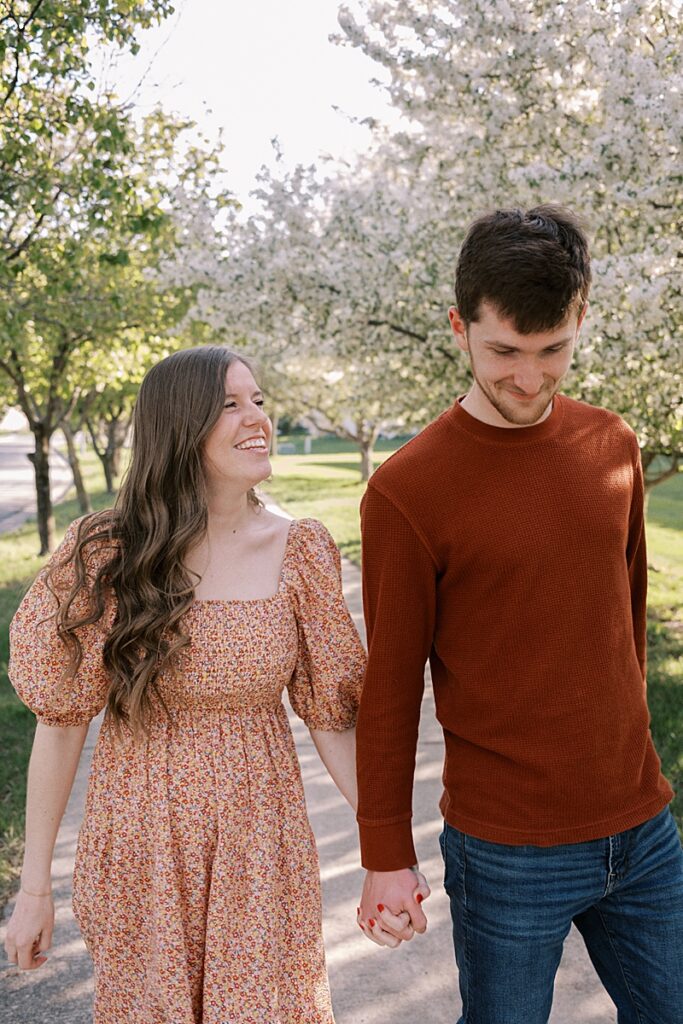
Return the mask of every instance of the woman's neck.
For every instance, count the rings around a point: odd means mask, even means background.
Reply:
[[[213,493],[208,496],[208,527],[209,533],[234,533],[243,528],[250,520],[254,508],[246,494],[230,494],[224,493]]]

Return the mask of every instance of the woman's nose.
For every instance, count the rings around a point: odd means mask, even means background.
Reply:
[[[246,421],[251,424],[263,424],[268,421],[268,417],[262,407],[252,403],[251,407],[246,411],[245,416]]]

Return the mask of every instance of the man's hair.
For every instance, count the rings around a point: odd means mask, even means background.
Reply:
[[[590,259],[587,240],[577,218],[561,206],[545,204],[524,212],[518,209],[497,210],[474,221],[469,228],[458,258],[455,277],[455,299],[458,312],[466,325],[478,321],[482,300],[490,303],[502,318],[511,320],[516,330],[523,334],[553,329],[561,325],[575,309],[578,314],[587,301],[591,279]]]

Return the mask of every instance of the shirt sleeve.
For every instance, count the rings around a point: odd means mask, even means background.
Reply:
[[[366,660],[365,652],[343,596],[341,574],[341,561],[338,549],[326,528],[316,520],[300,520],[290,527],[295,531],[295,599],[298,635],[298,652],[296,666],[288,687],[290,701],[295,712],[311,728],[329,731],[343,731],[355,725]]]
[[[646,664],[647,568],[646,537],[644,519],[644,484],[641,458],[637,440],[633,434],[634,461],[633,486],[629,522],[629,531],[626,555],[628,567],[634,640],[636,653],[644,681],[646,677]]]
[[[436,565],[434,559],[404,514],[371,483],[361,505],[362,537],[363,595],[368,638],[368,662],[357,725],[358,819],[362,864],[370,870],[396,870],[417,863],[411,829],[413,781],[425,666],[433,641],[435,622]]]
[[[70,726],[87,723],[101,711],[106,702],[109,686],[109,680],[102,661],[102,650],[110,614],[92,624],[80,627],[76,631],[82,647],[82,660],[73,678],[64,678],[64,671],[69,662],[69,653],[56,628],[53,616],[58,603],[47,582],[48,573],[60,563],[74,548],[78,523],[69,527],[61,544],[24,597],[10,625],[10,656],[8,670],[10,680],[19,697],[42,722],[54,726]],[[57,570],[52,583],[58,595],[69,593],[75,579],[74,568],[70,561]],[[89,604],[87,588],[77,594],[72,606],[74,616],[85,612]]]

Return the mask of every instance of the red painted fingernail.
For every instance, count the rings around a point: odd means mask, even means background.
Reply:
[[[418,893],[416,897],[416,901],[419,905],[423,900],[424,898],[422,894],[420,893]]]
[[[357,907],[357,915],[361,914],[360,913],[360,909],[361,908]]]
[[[358,924],[362,931],[364,928],[364,927],[363,923],[359,922],[358,923]]]
[[[379,903],[378,905],[377,903],[377,909],[380,913],[384,911],[385,908],[383,904]]]
[[[374,919],[370,918],[368,921],[370,927],[374,927],[376,922],[375,921]]]

